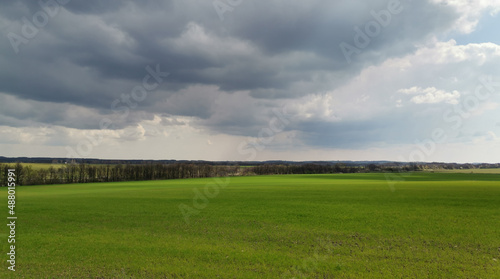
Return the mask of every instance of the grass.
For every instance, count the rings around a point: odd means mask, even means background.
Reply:
[[[5,260],[0,274],[1,278],[328,278],[498,278],[500,271],[500,210],[500,176],[492,174],[417,173],[405,176],[391,191],[383,174],[306,175],[239,177],[230,178],[230,184],[208,199],[208,204],[186,223],[179,209],[180,204],[193,206],[194,189],[201,191],[213,179],[205,179],[23,187],[17,192],[17,272],[9,272]],[[6,189],[1,189],[3,202],[7,211]],[[6,233],[2,238],[2,252],[7,250]]]
[[[485,173],[496,174],[500,174],[500,168],[492,168],[490,169],[461,169],[446,170],[444,169],[436,170],[433,172],[448,173]]]

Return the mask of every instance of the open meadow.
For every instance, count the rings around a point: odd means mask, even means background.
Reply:
[[[18,187],[16,195],[16,272],[8,272],[5,253],[0,278],[498,278],[500,274],[500,174],[438,173],[422,172],[393,176],[389,184],[384,173],[316,175],[264,176],[131,182]],[[2,232],[2,251],[8,251],[7,230],[4,225]],[[7,189],[2,188],[2,199],[7,217]]]
[[[446,169],[433,170],[430,172],[449,173],[470,173],[468,174],[477,173],[483,173],[496,174],[500,174],[500,168],[488,168],[484,169],[458,169],[444,170]],[[427,170],[425,171],[429,171],[431,170]]]

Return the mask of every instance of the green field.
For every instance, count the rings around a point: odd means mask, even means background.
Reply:
[[[459,169],[446,170],[444,169],[436,170],[433,172],[448,173],[485,173],[496,174],[500,174],[500,168],[492,168],[490,169]]]
[[[203,193],[206,184],[215,181],[211,179],[195,179],[160,181],[23,187],[17,189],[16,272],[7,271],[7,229],[4,224],[2,239],[3,268],[0,272],[0,278],[490,278],[500,278],[500,174],[415,173],[398,179],[398,183],[390,187],[383,174],[353,174],[234,177],[218,192],[213,189],[206,201],[197,200],[198,210],[193,206],[194,188]],[[190,216],[187,224],[179,208],[180,203],[198,212]],[[7,192],[3,187],[1,200],[5,205],[4,216],[7,216]]]

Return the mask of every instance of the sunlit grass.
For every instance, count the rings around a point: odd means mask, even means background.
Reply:
[[[17,271],[13,273],[7,270],[8,263],[4,262],[0,278],[309,278],[496,278],[500,273],[500,210],[500,176],[491,174],[467,174],[413,173],[395,185],[393,193],[382,174],[308,175],[235,177],[201,209],[199,214],[190,216],[188,225],[179,209],[181,203],[193,208],[194,188],[201,192],[212,179],[195,179],[160,181],[18,187],[17,200]],[[6,190],[2,189],[3,203],[7,205]],[[6,239],[2,245],[4,252],[8,248]]]
[[[500,174],[500,168],[492,168],[488,169],[458,169],[446,170],[444,169],[434,170],[434,172],[443,173],[483,173]]]

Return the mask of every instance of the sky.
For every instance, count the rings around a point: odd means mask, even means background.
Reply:
[[[424,1],[398,0],[345,1],[327,0],[268,0],[264,1],[232,0],[199,1],[185,0],[90,0],[86,1],[54,0],[31,1],[21,0],[3,2],[0,17],[0,156],[8,156],[126,159],[229,160],[247,161],[260,160],[376,160],[474,163],[479,162],[499,163],[500,148],[500,0],[428,0]]]

